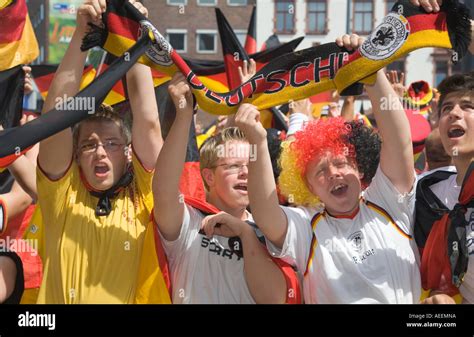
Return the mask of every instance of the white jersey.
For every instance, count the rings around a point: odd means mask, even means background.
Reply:
[[[467,223],[466,232],[466,236],[469,255],[469,259],[467,272],[461,285],[459,290],[463,298],[463,302],[474,304],[474,259],[470,257],[474,254],[474,208],[469,208],[465,215]],[[456,182],[457,174],[453,174],[447,179],[432,185],[430,188],[440,201],[442,201],[449,210],[452,210],[458,202],[461,188]]]
[[[358,209],[352,216],[334,217],[323,211],[311,217],[309,209],[301,207],[297,208],[282,207],[288,219],[288,231],[281,251],[267,240],[267,247],[272,254],[297,267],[303,278],[303,287],[305,303],[337,304],[342,303],[418,303],[421,295],[421,287],[418,250],[412,237],[413,229],[414,187],[411,193],[401,196],[379,168],[371,183],[360,200]]]
[[[198,210],[185,204],[184,219],[178,239],[174,241],[166,241],[160,233],[163,246],[168,259],[171,275],[172,293],[172,301],[176,304],[255,304],[247,285],[244,273],[244,260],[231,250],[228,243],[228,238],[216,235],[210,239],[199,233],[202,220],[205,216]],[[250,214],[248,220],[253,221]]]

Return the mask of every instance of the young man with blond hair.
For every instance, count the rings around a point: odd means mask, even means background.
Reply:
[[[203,145],[200,152],[200,165],[202,177],[207,190],[207,202],[194,200],[180,195],[179,182],[185,159],[187,136],[194,113],[191,90],[183,75],[179,73],[172,78],[169,88],[169,92],[177,110],[176,117],[156,164],[153,188],[155,206],[154,215],[169,263],[173,288],[173,303],[200,304],[204,303],[223,304],[284,303],[291,294],[296,297],[299,289],[287,289],[287,277],[273,261],[258,238],[253,227],[247,222],[253,222],[252,215],[248,212],[247,173],[251,151],[248,141],[237,128],[228,128],[207,140]]]

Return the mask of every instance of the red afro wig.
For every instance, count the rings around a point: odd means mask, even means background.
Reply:
[[[349,143],[349,139],[352,129],[351,125],[345,122],[344,118],[340,117],[338,118],[333,118],[321,119],[308,123],[303,131],[297,132],[294,140],[291,145],[291,149],[295,152],[297,159],[297,165],[304,176],[308,165],[312,161],[319,158],[328,152],[336,156],[343,155],[356,160],[356,152],[353,144]]]

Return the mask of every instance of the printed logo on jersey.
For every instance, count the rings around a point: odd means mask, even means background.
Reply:
[[[389,13],[383,20],[383,21],[372,33],[365,41],[359,49],[361,54],[365,57],[372,60],[383,60],[388,58],[394,54],[403,44],[410,34],[410,26],[408,20],[403,15],[395,13]]]
[[[373,249],[365,249],[364,246],[364,237],[362,232],[361,231],[357,231],[352,234],[348,237],[348,241],[350,246],[356,253],[352,257],[353,262],[356,264],[360,264],[364,262],[368,257],[375,255],[375,250]]]
[[[362,249],[362,247],[363,235],[361,231],[357,231],[349,236],[348,240],[350,243],[352,248],[356,250],[357,251],[361,251]]]

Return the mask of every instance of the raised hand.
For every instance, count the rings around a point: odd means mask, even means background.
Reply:
[[[441,4],[442,6],[442,0],[410,0],[411,3],[416,6],[422,6],[425,11],[428,12],[438,12],[440,9]]]
[[[184,76],[181,72],[176,72],[173,76],[168,87],[168,91],[172,100],[176,107],[177,111],[182,111],[193,114],[193,98],[190,86]]]
[[[243,67],[238,67],[240,79],[242,84],[246,82],[256,74],[256,62],[252,59],[251,58],[249,63],[245,59],[243,62]]]
[[[395,70],[391,70],[386,73],[386,75],[388,79],[392,85],[393,89],[394,89],[398,96],[403,97],[404,94],[406,90],[406,88],[404,84],[405,76],[404,72],[400,73],[400,77],[398,76],[398,72]]]
[[[236,114],[235,119],[235,123],[238,128],[243,131],[248,141],[252,144],[256,144],[262,142],[266,142],[266,131],[260,121],[260,113],[258,109],[254,106],[250,104],[242,104]]]

